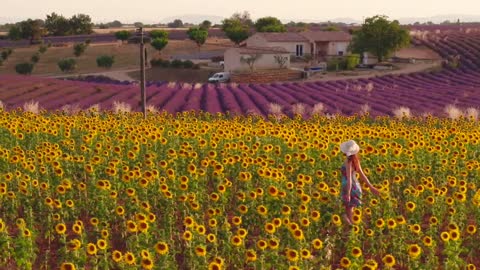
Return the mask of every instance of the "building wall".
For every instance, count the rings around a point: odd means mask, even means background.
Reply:
[[[328,48],[327,54],[330,55],[338,55],[338,54],[341,50],[343,53],[343,55],[347,55],[348,50],[349,42],[330,42]]]
[[[303,54],[311,54],[311,44],[308,42],[268,42],[266,46],[269,47],[281,47],[287,50],[291,55],[295,56],[296,54],[296,45],[303,45]]]
[[[224,70],[230,72],[237,72],[248,71],[250,70],[249,66],[241,61],[241,57],[248,57],[248,55],[240,55],[238,48],[231,48],[226,51],[224,55]],[[278,69],[279,67],[278,63],[276,62],[274,56],[277,54],[260,54],[260,56],[257,60],[254,65],[254,70],[261,69]],[[287,52],[283,54],[279,54],[288,58],[285,64],[286,68],[290,67],[290,56]]]

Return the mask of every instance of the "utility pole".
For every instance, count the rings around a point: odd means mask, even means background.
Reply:
[[[141,27],[137,29],[140,33],[141,37],[140,44],[140,79],[141,99],[142,110],[144,117],[145,120],[147,116],[146,109],[146,95],[145,74],[145,54],[146,54],[144,42],[144,37],[143,28]]]

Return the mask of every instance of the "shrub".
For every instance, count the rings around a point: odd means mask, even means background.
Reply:
[[[74,45],[74,54],[77,58],[78,57],[84,53],[86,49],[87,45],[84,43],[78,43]]]
[[[103,55],[98,57],[97,56],[96,62],[98,67],[111,68],[114,62],[114,56]]]
[[[48,47],[44,45],[42,45],[40,46],[38,51],[43,54],[44,53],[47,51]]]
[[[193,62],[189,60],[185,60],[183,63],[183,67],[186,68],[190,69],[194,67],[194,63]]]
[[[33,63],[37,63],[39,61],[40,57],[39,53],[38,52],[36,53],[33,55],[32,54],[31,60]]]
[[[342,58],[333,58],[327,62],[327,70],[330,71],[344,70],[346,67],[346,60]]]
[[[174,68],[182,68],[183,66],[183,61],[176,59],[172,61],[171,62],[170,66]]]
[[[65,58],[67,59],[63,59],[57,62],[58,66],[62,72],[69,72],[73,71],[76,67],[76,60],[72,58]]]
[[[7,59],[11,54],[14,51],[10,48],[8,48],[4,49],[1,53],[1,55],[0,55],[3,60],[7,60]]]
[[[351,70],[355,69],[355,68],[360,62],[360,55],[358,54],[351,54],[347,56],[346,61],[346,69]]]
[[[121,30],[123,31],[119,31],[115,32],[115,35],[116,39],[121,40],[122,42],[123,44],[123,42],[128,40],[132,34],[132,33],[126,30]]]
[[[91,41],[91,39],[87,39],[86,38],[85,43],[87,46],[90,45]]]
[[[170,66],[170,62],[169,60],[157,59],[152,59],[150,62],[152,66],[163,67],[168,67]]]
[[[33,64],[28,62],[23,62],[25,63],[20,63],[15,66],[15,69],[18,74],[27,75],[27,74],[31,74],[33,70],[34,65]]]

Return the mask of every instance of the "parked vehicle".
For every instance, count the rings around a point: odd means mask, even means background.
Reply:
[[[215,73],[213,76],[208,79],[208,82],[214,83],[221,82],[228,82],[230,79],[230,73],[228,72],[218,72],[220,73]]]

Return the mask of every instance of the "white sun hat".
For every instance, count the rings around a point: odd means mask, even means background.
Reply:
[[[340,145],[340,150],[348,156],[354,155],[355,154],[359,152],[360,148],[358,144],[353,140],[349,140],[349,141],[344,142],[341,144]]]

